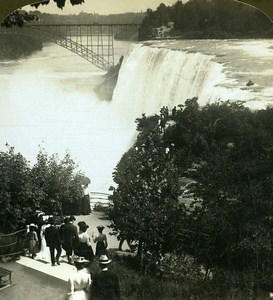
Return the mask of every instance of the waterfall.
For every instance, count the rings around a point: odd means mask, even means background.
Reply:
[[[141,113],[151,114],[158,113],[162,106],[167,106],[171,109],[174,105],[183,104],[187,98],[198,97],[200,105],[203,105],[210,101],[214,101],[220,97],[216,91],[215,86],[224,80],[223,65],[213,61],[213,56],[205,55],[201,53],[188,53],[180,51],[163,48],[158,48],[135,44],[131,50],[127,58],[125,58],[120,71],[118,81],[113,96],[113,101],[114,105],[122,108],[128,118],[137,117],[141,116]]]

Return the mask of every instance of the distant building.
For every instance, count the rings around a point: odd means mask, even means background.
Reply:
[[[157,38],[164,38],[170,36],[168,35],[174,27],[174,22],[168,22],[167,26],[164,25],[159,27],[155,28],[155,34]]]

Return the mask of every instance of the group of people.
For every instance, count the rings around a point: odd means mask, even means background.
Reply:
[[[110,271],[108,267],[111,261],[105,254],[99,257],[100,272],[91,275],[89,268],[90,261],[86,260],[84,257],[80,257],[74,260],[74,263],[78,271],[69,278],[70,287],[70,291],[68,294],[68,300],[106,300],[120,300],[120,289],[118,276],[114,273]]]
[[[87,232],[89,226],[83,221],[77,222],[78,228],[74,223],[76,220],[74,216],[66,217],[62,225],[58,225],[54,217],[49,216],[47,220],[40,228],[40,250],[45,252],[45,247],[49,248],[51,264],[53,266],[60,265],[60,258],[63,248],[68,262],[75,265],[77,271],[69,277],[70,288],[67,294],[67,300],[120,300],[120,290],[118,276],[114,273],[109,271],[108,267],[111,262],[107,255],[107,237],[103,232],[104,226],[101,225],[97,226],[98,234],[89,236]],[[37,224],[33,223],[29,225],[29,229],[27,234],[28,238],[29,252],[34,259],[39,249],[38,228]],[[96,256],[96,260],[99,264],[100,272],[93,274],[91,271],[91,266]],[[91,240],[96,244],[95,255],[92,248]]]
[[[29,253],[33,259],[38,254],[43,258],[50,258],[51,266],[60,265],[60,259],[62,251],[64,249],[68,264],[75,264],[77,271],[69,277],[70,288],[67,294],[67,300],[120,300],[120,290],[118,276],[109,270],[108,267],[111,262],[107,255],[107,250],[108,246],[107,237],[103,232],[105,226],[101,225],[97,226],[98,234],[89,236],[87,232],[88,226],[85,221],[80,221],[75,225],[76,218],[73,216],[65,217],[61,225],[53,216],[44,216],[44,221],[37,224],[31,223],[29,226],[27,236]],[[94,274],[91,271],[92,263],[96,256],[95,264],[99,262],[100,272]],[[92,241],[97,245],[94,254],[91,243]]]
[[[91,243],[91,239],[86,230],[90,227],[83,221],[78,222],[78,229],[74,223],[77,219],[73,216],[65,217],[62,225],[58,225],[55,218],[53,216],[49,216],[45,223],[41,227],[39,233],[37,224],[29,224],[29,230],[27,235],[29,252],[32,258],[35,258],[39,251],[43,259],[47,257],[46,253],[49,249],[51,264],[53,265],[51,266],[60,265],[59,259],[64,248],[68,263],[73,264],[72,256],[82,257],[91,262],[94,260],[95,255],[98,256],[107,254],[106,250],[108,246],[107,237],[103,232],[104,226],[101,225],[97,226],[98,231],[98,235],[92,234],[92,239],[95,244],[96,242],[96,250],[94,255]],[[40,241],[38,240],[40,235]]]

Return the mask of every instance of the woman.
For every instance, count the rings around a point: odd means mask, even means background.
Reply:
[[[93,242],[96,243],[96,251],[95,255],[98,256],[103,255],[107,255],[106,250],[108,246],[107,238],[105,234],[103,234],[103,229],[106,228],[102,225],[97,226],[97,228],[99,233],[95,238],[92,234]]]
[[[36,254],[38,251],[39,246],[38,241],[38,237],[36,232],[37,226],[34,224],[30,224],[29,227],[29,232],[27,233],[27,237],[28,243],[29,253],[33,259],[36,257]]]
[[[77,273],[73,274],[69,279],[70,287],[70,291],[67,295],[68,300],[89,300],[90,296],[91,275],[90,274],[86,267],[90,262],[83,257],[78,257],[80,258],[74,259],[74,263],[77,269]]]
[[[91,262],[94,260],[94,253],[91,244],[91,239],[87,232],[86,232],[89,227],[84,221],[82,221],[78,223],[79,229],[79,244],[77,248],[75,250],[75,254],[78,256],[83,257]]]
[[[48,217],[49,216],[45,216],[45,218],[44,222],[41,227],[41,233],[40,231],[41,241],[41,248],[39,254],[38,252],[38,256],[42,259],[50,260],[50,254],[49,249],[46,245],[45,236],[45,232],[46,228],[50,226],[47,221]]]

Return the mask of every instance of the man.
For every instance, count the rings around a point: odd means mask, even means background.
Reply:
[[[120,300],[120,290],[118,276],[112,272],[108,271],[108,266],[111,262],[106,255],[101,255],[99,260],[99,264],[101,271],[100,273],[95,275],[91,286],[91,295],[92,295],[90,299],[95,300]]]
[[[78,233],[77,231],[77,227],[72,223],[75,221],[75,217],[73,216],[69,216],[71,217],[66,217],[64,221],[64,225],[62,229],[62,235],[63,247],[66,252],[66,254],[68,261],[69,264],[72,264],[72,262],[71,258],[73,250],[76,248],[79,241]]]
[[[51,259],[51,263],[53,267],[54,266],[56,261],[57,265],[60,265],[59,260],[61,253],[62,249],[61,248],[61,243],[59,231],[57,227],[55,225],[55,221],[53,217],[49,217],[48,222],[51,225],[45,229],[45,238],[47,247],[49,247]],[[57,250],[56,259],[55,256],[55,248]]]

